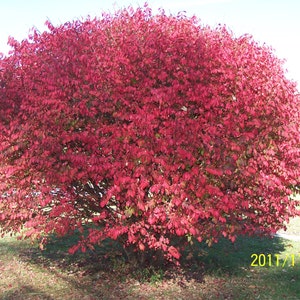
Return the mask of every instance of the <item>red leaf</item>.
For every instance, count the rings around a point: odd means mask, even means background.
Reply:
[[[223,175],[223,171],[222,170],[214,169],[216,168],[211,168],[207,167],[206,170],[209,174],[217,176],[221,176]]]
[[[178,260],[180,257],[181,256],[177,249],[173,246],[170,246],[168,249],[169,254],[173,257]]]
[[[140,241],[138,245],[140,250],[143,251],[145,250],[145,245],[141,242]]]

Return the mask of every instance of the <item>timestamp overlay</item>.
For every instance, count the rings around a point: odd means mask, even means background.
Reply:
[[[296,254],[287,254],[283,255],[279,254],[270,254],[258,253],[254,253],[250,255],[251,259],[251,263],[250,266],[253,267],[273,267],[271,266],[284,268],[287,267],[293,267],[297,265],[300,265],[300,253]]]

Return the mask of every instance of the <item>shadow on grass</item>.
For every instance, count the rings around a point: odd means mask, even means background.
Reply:
[[[282,296],[291,299],[297,299],[295,295],[299,295],[300,291],[299,283],[300,259],[297,263],[297,267],[288,269],[270,267],[258,268],[249,267],[253,261],[252,254],[276,255],[286,251],[287,244],[282,238],[239,237],[234,244],[224,238],[210,247],[203,243],[194,243],[193,247],[187,248],[181,260],[181,267],[179,268],[167,264],[154,267],[149,265],[143,267],[129,264],[125,258],[120,244],[110,240],[106,240],[101,247],[96,247],[95,251],[90,251],[69,255],[68,250],[77,240],[77,235],[62,239],[53,236],[45,250],[41,251],[36,247],[22,247],[20,243],[0,244],[0,254],[9,249],[13,255],[17,255],[21,260],[45,269],[64,281],[77,290],[85,290],[87,294],[96,296],[100,299],[155,299],[162,299],[155,296],[147,298],[143,293],[143,288],[137,290],[134,285],[127,282],[139,281],[141,288],[144,283],[156,284],[162,283],[166,280],[176,281],[176,285],[183,288],[181,296],[193,299],[255,299],[260,295],[260,299],[268,299],[266,295],[275,287],[278,291],[272,299],[278,299]],[[164,299],[173,299],[178,290],[168,297],[165,293]],[[188,290],[189,282],[198,287]],[[191,293],[198,293],[193,298]],[[257,286],[254,294],[253,286]]]
[[[127,262],[121,245],[114,241],[110,240],[105,240],[101,246],[95,248],[95,251],[88,251],[85,253],[77,253],[73,255],[68,254],[69,247],[76,243],[77,239],[76,235],[65,238],[52,238],[44,251],[34,248],[29,248],[21,253],[23,259],[28,260],[32,263],[41,264],[45,266],[54,265],[70,273],[76,272],[80,270],[84,275],[92,275],[99,272],[105,272],[116,273],[120,280],[127,278],[129,274],[139,281],[149,280],[155,281],[155,276],[158,281],[164,277],[165,273],[172,271],[178,272],[178,269],[168,263],[156,266],[149,264],[144,266],[138,265],[131,265]],[[201,282],[203,274],[207,274],[216,276],[231,275],[237,275],[245,273],[249,268],[254,259],[251,255],[258,254],[270,255],[273,257],[285,250],[285,244],[281,238],[273,237],[275,238],[241,236],[233,243],[226,239],[220,239],[218,243],[209,247],[204,243],[195,243],[191,246],[187,248],[182,257],[180,271],[191,279]]]
[[[183,260],[183,264],[191,268],[196,268],[201,264],[205,269],[205,273],[210,275],[221,276],[225,273],[229,275],[237,275],[246,271],[254,260],[256,255],[262,254],[266,256],[269,254],[273,257],[286,249],[282,239],[276,237],[272,238],[252,236],[241,236],[236,239],[235,244],[226,239],[220,239],[218,243],[209,247],[204,243],[196,243],[194,247],[187,252]],[[190,262],[187,261],[190,257]]]

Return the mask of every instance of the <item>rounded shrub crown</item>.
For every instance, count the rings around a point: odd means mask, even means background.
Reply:
[[[149,249],[161,250],[170,258],[179,259],[179,247],[174,241],[176,236],[214,243],[221,235],[234,241],[237,234],[268,233],[278,230],[289,217],[296,214],[296,202],[288,198],[299,181],[299,100],[295,84],[286,79],[281,63],[268,47],[259,45],[248,35],[236,37],[224,27],[212,28],[200,25],[197,19],[180,16],[153,15],[147,6],[136,10],[131,8],[112,14],[105,14],[99,19],[72,22],[56,27],[48,23],[48,32],[33,32],[29,38],[19,43],[10,39],[13,50],[9,56],[0,60],[1,181],[0,220],[2,231],[18,230],[24,225],[28,236],[40,237],[51,232],[63,235],[92,223],[87,234],[70,251],[83,250],[108,238],[117,239],[142,251]]]

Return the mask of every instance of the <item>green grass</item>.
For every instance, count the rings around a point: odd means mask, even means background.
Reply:
[[[206,254],[201,261],[205,264],[205,275],[211,280],[217,282],[215,291],[212,288],[208,294],[211,299],[300,299],[300,242],[292,242],[278,238],[270,239],[254,237],[240,237],[233,246],[227,239],[221,241],[210,249],[203,247],[206,251]],[[261,257],[260,266],[259,262],[253,259]],[[203,293],[202,297],[206,300],[207,294]],[[252,263],[258,266],[251,266]]]
[[[168,265],[155,267],[151,266],[142,268],[128,264],[124,258],[121,247],[110,241],[106,241],[102,247],[97,248],[95,253],[89,252],[72,256],[68,255],[67,249],[75,240],[74,236],[67,239],[53,239],[44,251],[40,251],[36,245],[32,245],[29,241],[20,241],[13,237],[6,237],[0,240],[0,299],[50,299],[80,299],[84,300],[101,299],[208,299],[273,299],[300,299],[300,242],[290,241],[279,238],[239,237],[234,245],[229,241],[223,240],[209,248],[206,244],[198,244],[187,250],[180,268],[172,267]],[[253,253],[267,258],[266,266],[251,266]],[[294,228],[299,228],[300,221],[296,220],[293,224]],[[272,265],[268,266],[270,258]]]

